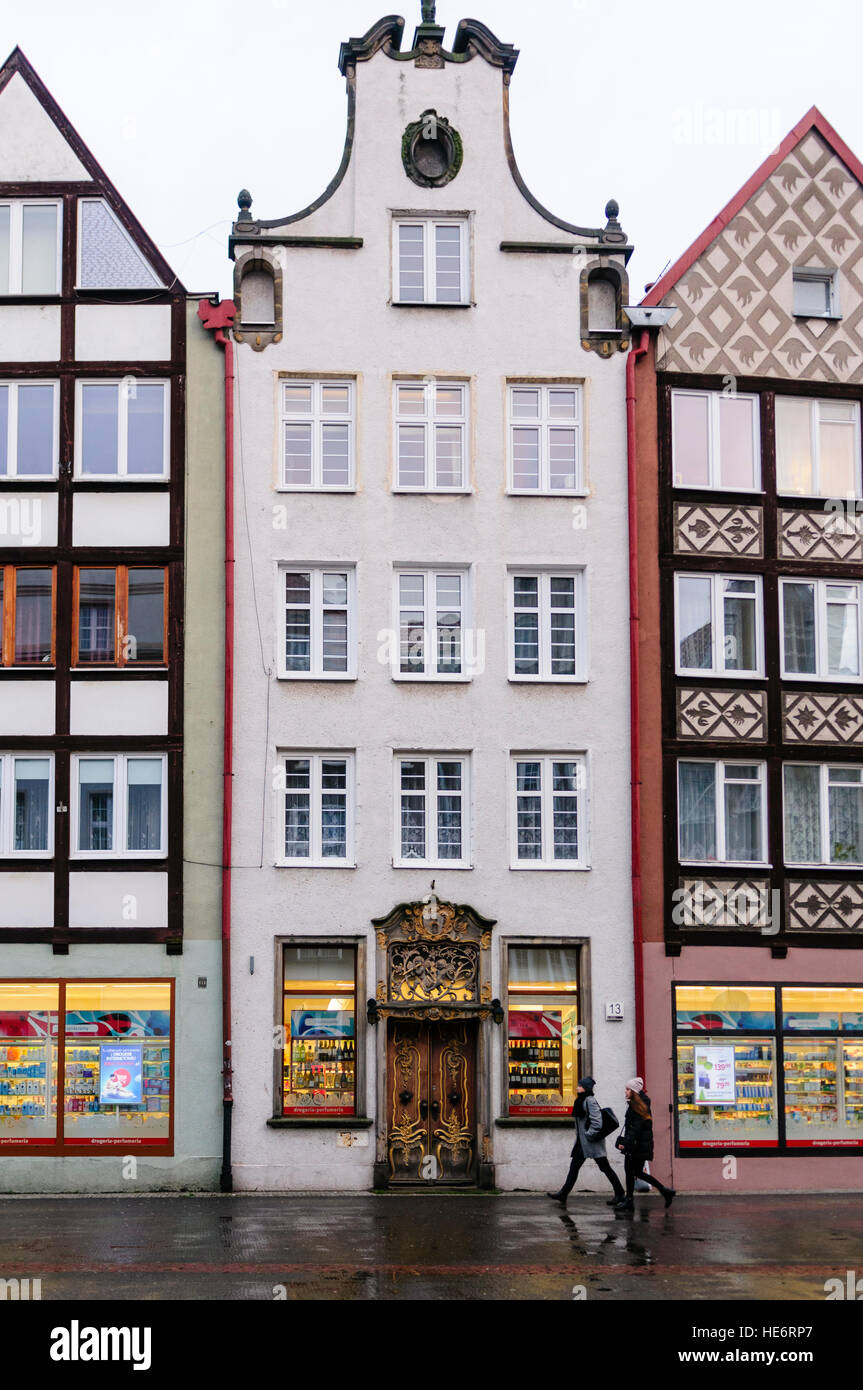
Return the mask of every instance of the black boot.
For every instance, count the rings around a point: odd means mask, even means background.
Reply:
[[[548,1192],[546,1195],[553,1200],[558,1202],[562,1205],[566,1206],[567,1194],[561,1191],[554,1193]]]

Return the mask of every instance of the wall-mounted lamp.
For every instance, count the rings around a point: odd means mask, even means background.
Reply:
[[[367,1020],[370,1025],[376,1026],[380,1017],[377,1001],[373,998],[369,998],[367,1002]]]
[[[504,1019],[504,1011],[499,999],[496,998],[491,1001],[492,1017],[495,1024],[500,1025]]]

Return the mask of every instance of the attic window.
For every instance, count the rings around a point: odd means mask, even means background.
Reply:
[[[793,273],[793,313],[795,317],[815,318],[839,318],[837,274],[835,270],[819,268],[794,268]]]
[[[273,325],[275,321],[275,287],[273,277],[267,270],[255,269],[246,272],[243,276],[241,284],[242,306],[242,320],[243,324],[266,325]]]

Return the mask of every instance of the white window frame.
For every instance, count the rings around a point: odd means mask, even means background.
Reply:
[[[21,860],[43,860],[53,857],[55,824],[55,754],[44,751],[19,750],[14,752],[0,752],[0,856]],[[16,781],[15,765],[18,760],[32,760],[47,759],[49,766],[48,793],[48,826],[47,849],[35,851],[15,850],[14,845]]]
[[[470,493],[470,461],[468,455],[470,408],[470,384],[463,380],[427,377],[423,378],[395,378],[393,384],[393,493],[430,493],[459,494]],[[436,436],[438,427],[458,429],[461,437],[461,483],[455,486],[437,484]],[[400,477],[400,436],[402,427],[422,429],[424,438],[424,482],[419,485],[403,483]],[[456,389],[461,391],[463,406],[460,416],[436,415],[436,393],[439,388]],[[424,389],[424,410],[422,415],[399,415],[399,390],[405,388]]]
[[[334,562],[293,563],[282,561],[277,567],[276,602],[276,620],[275,627],[277,643],[276,660],[279,679],[294,681],[345,681],[357,679],[357,580],[355,563]],[[323,667],[323,575],[335,573],[347,575],[347,671],[325,671]],[[310,574],[310,615],[311,653],[310,670],[306,672],[287,669],[286,649],[287,600],[285,586],[287,573]]]
[[[56,277],[54,288],[35,292],[48,298],[61,294],[62,278],[62,249],[63,215],[62,200],[57,198],[34,197],[21,199],[0,198],[0,207],[10,207],[9,287],[6,293],[10,296],[31,296],[34,292],[22,290],[23,262],[23,209],[27,206],[52,206],[57,210]]]
[[[288,750],[279,748],[277,756],[281,776],[276,779],[275,852],[276,867],[342,869],[356,868],[355,849],[356,799],[356,755],[354,750]],[[304,858],[288,857],[285,852],[286,814],[286,763],[294,760],[308,760],[310,764],[310,855]],[[324,761],[341,761],[346,763],[346,832],[346,858],[322,857],[322,765]]]
[[[714,759],[682,756],[677,758],[676,780],[675,784],[677,829],[677,851],[679,864],[740,865],[747,867],[769,867],[767,838],[768,832],[768,817],[766,762],[758,758]],[[715,820],[717,858],[708,860],[686,860],[682,856],[680,811],[681,807],[679,772],[681,763],[698,763],[711,765],[714,769]],[[734,782],[734,777],[726,778],[726,770],[737,766],[758,767],[758,784],[760,788],[761,830],[761,855],[760,859],[736,861],[726,858],[726,823],[724,789],[726,780]],[[746,779],[746,785],[756,785],[753,779]]]
[[[832,497],[833,493],[821,491],[820,444],[821,406],[853,405],[854,456],[856,463],[855,490],[851,497],[860,498],[863,494],[863,481],[861,477],[861,415],[859,402],[841,398],[792,397],[787,394],[776,394],[774,406],[774,432],[776,443],[776,488],[778,497],[796,498],[803,497]],[[783,491],[780,482],[780,467],[778,443],[778,429],[776,425],[776,408],[781,400],[807,401],[810,409],[810,450],[812,465],[812,491],[801,493]]]
[[[466,752],[414,752],[397,750],[394,755],[394,815],[393,868],[413,868],[472,869],[472,795],[471,754]],[[423,763],[425,767],[425,789],[423,794],[426,806],[426,850],[434,849],[434,853],[421,858],[404,858],[402,854],[401,815],[401,768],[403,762]],[[437,765],[442,762],[458,762],[462,767],[461,802],[461,842],[462,854],[459,859],[439,859],[437,852],[437,820],[438,806]]]
[[[764,677],[763,591],[761,575],[751,574],[733,574],[687,571],[675,573],[674,606],[675,650],[675,674],[707,677],[712,675],[733,678]],[[680,619],[680,583],[689,578],[711,581],[711,664],[708,668],[683,666],[680,658],[681,644]],[[727,668],[725,653],[725,624],[724,603],[726,582],[754,581],[755,586],[753,601],[755,608],[756,664],[754,668]]]
[[[780,640],[781,679],[796,682],[826,682],[846,684],[863,684],[863,581],[845,578],[819,578],[809,575],[781,575],[778,593]],[[786,642],[784,618],[784,589],[787,584],[812,584],[815,589],[815,634],[816,672],[789,672],[786,668]],[[854,676],[831,673],[828,668],[828,654],[827,591],[829,587],[844,587],[856,590],[858,665],[861,673]]]
[[[727,486],[721,483],[720,403],[724,392],[684,388],[674,388],[671,393],[672,473],[672,487],[682,489],[691,490],[758,494],[762,492],[760,426],[760,398],[757,393],[737,392],[735,397],[752,402],[752,443],[754,467],[754,487]],[[677,433],[675,423],[674,401],[679,396],[701,397],[708,399],[708,483],[694,484],[677,480],[676,470],[677,444]]]
[[[583,381],[552,381],[507,381],[507,494],[515,496],[586,496],[584,435],[585,427],[585,401]],[[550,486],[550,454],[549,435],[551,428],[574,428],[576,436],[576,482],[571,488],[554,488]],[[539,435],[539,483],[537,487],[516,487],[514,479],[514,431],[520,428],[537,428]],[[549,393],[556,390],[576,393],[576,415],[570,419],[551,416],[548,405]],[[518,391],[538,391],[540,395],[540,411],[537,417],[519,417],[514,414],[514,393]]]
[[[508,800],[510,824],[510,869],[514,871],[590,871],[590,782],[589,757],[586,752],[547,752],[517,751],[509,754],[509,793]],[[553,859],[554,834],[553,813],[553,764],[557,762],[576,763],[578,768],[576,794],[578,847],[579,855],[578,859]],[[518,766],[519,762],[539,762],[541,766],[541,841],[542,855],[539,860],[518,858]]]
[[[317,377],[281,376],[278,381],[279,397],[279,446],[278,463],[279,475],[276,491],[290,493],[307,492],[323,492],[346,493],[356,491],[356,379],[348,376]],[[285,426],[290,423],[310,425],[312,441],[312,479],[310,483],[296,484],[285,481]],[[349,475],[347,483],[324,483],[322,479],[323,459],[322,439],[323,429],[326,424],[347,425]],[[348,411],[344,414],[322,411],[322,392],[324,388],[342,388],[348,391]],[[312,409],[306,414],[288,410],[286,402],[286,387],[312,388]]]
[[[129,473],[128,468],[128,404],[131,394],[125,384],[130,378],[87,378],[76,381],[75,416],[74,474],[76,481],[99,486],[126,480],[159,483],[170,479],[170,415],[171,399],[170,382],[163,378],[134,378],[135,386],[161,386],[163,397],[163,471],[159,473]],[[95,474],[83,472],[83,391],[86,386],[115,386],[118,394],[118,449],[117,468],[115,472]]]
[[[0,475],[0,484],[19,479],[36,484],[41,480],[50,480],[58,478],[59,442],[59,405],[60,395],[58,380],[33,378],[1,378],[0,388],[8,388],[7,472]],[[51,387],[53,396],[52,436],[53,442],[53,464],[50,472],[35,474],[18,474],[18,397],[20,388],[30,386]]]
[[[396,564],[393,568],[393,627],[391,644],[391,674],[393,680],[405,682],[444,682],[467,683],[473,678],[467,668],[472,665],[466,643],[466,634],[472,631],[472,567],[459,565]],[[424,613],[423,644],[425,664],[428,669],[428,652],[433,652],[433,666],[437,667],[437,621],[436,580],[438,576],[458,576],[461,581],[461,673],[431,671],[401,672],[401,620],[400,579],[403,575],[424,575]]]
[[[145,750],[117,753],[97,751],[73,754],[71,761],[70,797],[71,803],[71,833],[70,858],[78,860],[93,860],[140,859],[165,860],[168,855],[168,778],[167,755]],[[160,844],[159,850],[130,850],[126,848],[128,825],[128,761],[142,759],[160,761],[162,766]],[[83,850],[78,848],[80,836],[80,763],[95,759],[114,762],[112,839],[114,848],[109,851]]]
[[[520,566],[507,570],[508,634],[508,680],[513,683],[540,683],[585,684],[588,680],[588,662],[589,644],[587,630],[588,601],[587,596],[587,573],[584,567],[557,568]],[[574,579],[575,658],[576,670],[574,675],[558,675],[551,672],[551,578],[570,578]],[[535,674],[517,673],[515,667],[515,583],[516,578],[537,578],[539,582],[539,672]]]
[[[858,870],[863,866],[863,861],[832,860],[830,856],[829,797],[831,784],[830,773],[833,768],[840,768],[844,771],[863,772],[863,766],[858,764],[830,763],[815,763],[798,760],[787,760],[782,767],[783,829],[783,859],[785,865],[796,870],[803,867]],[[819,823],[821,850],[822,857],[816,861],[796,861],[788,858],[785,834],[785,816],[786,788],[785,769],[794,766],[817,767],[819,772]],[[834,785],[855,785],[838,783]]]
[[[792,317],[806,319],[813,318],[836,319],[841,318],[839,303],[838,272],[837,268],[829,268],[813,266],[809,267],[793,267],[792,274]],[[828,290],[829,305],[824,311],[812,312],[798,310],[795,303],[795,295],[797,283],[814,283],[823,284]]]
[[[441,215],[434,216],[414,215],[394,215],[392,222],[392,303],[412,307],[435,305],[447,308],[457,308],[471,303],[470,244],[469,236],[470,218],[465,215]],[[437,263],[434,231],[438,226],[457,226],[460,230],[460,266],[461,298],[457,300],[437,299]],[[420,226],[424,229],[423,252],[424,290],[422,300],[401,299],[400,261],[400,227],[409,225]]]

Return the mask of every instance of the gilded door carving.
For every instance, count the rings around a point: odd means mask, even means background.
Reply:
[[[391,1182],[455,1184],[475,1182],[476,1140],[475,1081],[476,1071],[476,1024],[470,1020],[437,1020],[391,1019],[388,1028],[387,1051],[387,1153]]]

